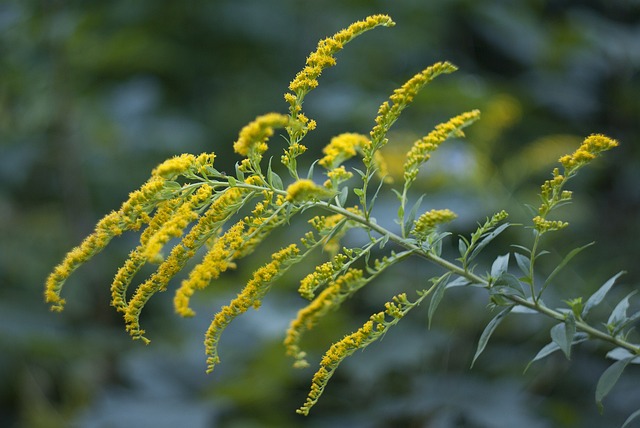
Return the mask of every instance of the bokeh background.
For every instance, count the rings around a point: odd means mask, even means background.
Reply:
[[[576,201],[562,212],[572,226],[546,242],[551,253],[541,265],[549,269],[574,247],[596,240],[554,283],[548,299],[557,301],[591,293],[618,270],[628,271],[603,308],[603,314],[640,281],[640,125],[640,3],[636,0],[343,1],[231,0],[177,2],[24,0],[0,2],[0,427],[297,427],[615,427],[640,406],[639,369],[631,366],[605,402],[605,415],[599,415],[593,400],[597,379],[609,363],[602,358],[608,348],[597,343],[578,346],[570,363],[557,354],[522,371],[538,349],[549,341],[547,319],[517,315],[506,320],[472,370],[468,369],[480,334],[490,317],[484,292],[457,289],[447,294],[428,331],[425,307],[416,310],[380,342],[346,360],[307,419],[293,413],[305,398],[313,370],[294,370],[280,345],[289,321],[304,302],[294,293],[303,268],[284,277],[258,312],[249,313],[231,326],[221,341],[222,365],[206,376],[202,340],[210,319],[278,245],[291,243],[291,233],[280,235],[196,299],[197,317],[185,320],[174,317],[169,293],[152,299],[142,318],[152,343],[146,347],[129,339],[118,316],[109,306],[109,283],[137,236],[124,236],[73,276],[66,285],[67,311],[51,314],[42,301],[43,281],[54,265],[93,228],[95,222],[141,184],[155,165],[176,153],[216,151],[219,169],[232,171],[237,158],[230,149],[239,129],[258,114],[287,110],[282,94],[318,40],[372,13],[390,13],[398,26],[368,33],[348,45],[305,103],[306,113],[320,125],[306,140],[311,160],[337,132],[369,132],[379,104],[409,77],[437,60],[450,60],[461,68],[457,73],[436,79],[396,123],[385,153],[396,173],[409,144],[446,118],[476,107],[484,117],[469,130],[467,140],[447,143],[426,168],[415,190],[428,193],[424,208],[451,208],[461,216],[451,226],[456,234],[474,231],[476,222],[505,207],[515,222],[528,223],[530,215],[523,204],[537,205],[537,192],[561,154],[573,151],[589,133],[605,133],[622,143],[571,183]],[[319,326],[306,342],[314,362],[333,340],[359,326],[393,294],[423,288],[438,270],[417,260],[388,273]],[[507,252],[514,241],[527,244],[531,231],[512,228],[486,252],[486,260]],[[390,223],[394,208],[377,212],[380,221]],[[293,223],[290,232],[301,230],[304,224]],[[382,206],[394,206],[392,196]]]

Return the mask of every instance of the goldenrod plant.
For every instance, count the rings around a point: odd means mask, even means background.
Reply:
[[[538,270],[538,260],[546,253],[544,235],[561,232],[569,223],[554,216],[558,208],[570,202],[573,194],[565,187],[579,170],[619,143],[603,135],[591,135],[571,154],[561,157],[549,180],[541,185],[539,207],[533,207],[530,224],[517,225],[507,222],[508,213],[501,209],[481,223],[470,236],[453,237],[445,228],[457,215],[447,207],[420,212],[422,199],[409,191],[433,152],[448,140],[464,137],[464,129],[480,118],[479,110],[464,112],[439,125],[412,145],[405,157],[402,177],[390,178],[381,149],[390,142],[388,131],[421,90],[439,76],[457,70],[450,62],[438,62],[417,73],[382,103],[369,134],[343,133],[330,140],[317,161],[305,160],[308,169],[302,172],[297,160],[308,150],[301,142],[318,124],[303,113],[304,98],[317,87],[322,72],[336,63],[335,55],[352,39],[374,28],[395,25],[388,15],[373,15],[321,41],[291,83],[285,97],[289,113],[268,113],[257,117],[241,130],[233,150],[242,157],[233,174],[216,170],[215,153],[181,154],[158,165],[142,188],[133,192],[120,208],[99,221],[94,232],[68,254],[46,280],[45,300],[55,312],[63,310],[66,301],[60,296],[64,282],[80,266],[105,248],[111,239],[129,231],[142,231],[136,248],[115,275],[111,288],[111,305],[123,315],[126,328],[132,338],[150,343],[140,322],[142,308],[155,293],[166,290],[171,280],[194,258],[196,264],[177,288],[174,300],[176,314],[185,317],[196,315],[190,306],[191,297],[256,250],[276,228],[286,227],[296,215],[312,212],[308,231],[271,255],[230,302],[215,314],[203,340],[209,373],[221,362],[217,345],[227,325],[251,308],[258,309],[273,285],[294,265],[305,266],[309,253],[323,252],[326,262],[308,268],[309,273],[300,280],[299,294],[309,301],[292,320],[284,338],[284,352],[293,359],[294,367],[308,367],[302,338],[328,314],[391,267],[413,256],[442,268],[442,274],[429,280],[429,287],[412,294],[402,289],[356,331],[334,342],[321,359],[306,400],[297,411],[306,416],[324,392],[333,374],[345,358],[376,341],[426,299],[429,323],[447,291],[454,287],[472,287],[486,289],[490,310],[496,312],[479,339],[472,365],[476,362],[497,326],[512,313],[536,314],[554,320],[549,343],[532,359],[532,363],[560,350],[569,358],[574,344],[596,339],[611,345],[607,357],[615,361],[601,376],[594,393],[599,407],[628,364],[640,364],[640,345],[632,341],[631,330],[640,312],[630,312],[630,294],[617,303],[607,320],[594,319],[590,311],[601,303],[622,273],[617,273],[589,297],[575,297],[559,307],[548,306],[542,298],[555,277],[586,245],[570,251],[548,275]],[[516,243],[486,267],[479,264],[479,254],[508,227],[524,227],[530,231],[531,240]],[[375,203],[383,192],[393,192],[397,198],[397,229],[386,228],[376,221]],[[367,242],[358,248],[343,246],[344,236],[358,229],[366,232]],[[155,272],[130,292],[133,279],[145,264],[158,264]],[[278,156],[266,156],[272,136],[279,133],[287,144]],[[442,243],[457,238],[458,259],[444,258]],[[279,176],[274,165],[279,159],[290,178]],[[640,410],[628,418],[626,425],[640,415]]]

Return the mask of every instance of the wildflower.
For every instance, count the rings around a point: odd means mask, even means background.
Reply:
[[[260,155],[267,150],[266,141],[274,134],[274,128],[284,128],[289,122],[289,117],[278,113],[269,113],[258,117],[242,129],[237,140],[234,144],[234,151],[239,154],[247,157],[252,150]]]
[[[322,285],[329,281],[335,274],[341,270],[348,257],[343,254],[336,254],[331,261],[323,263],[315,268],[314,272],[308,275],[301,280],[298,291],[301,296],[309,300],[313,299],[315,290]]]
[[[220,361],[217,351],[217,346],[220,336],[228,324],[235,318],[246,311],[251,307],[258,308],[261,304],[262,299],[268,291],[273,280],[277,277],[283,274],[291,263],[299,253],[299,249],[296,244],[291,244],[272,255],[272,261],[255,271],[252,277],[237,297],[230,302],[228,306],[224,306],[215,316],[205,336],[205,346],[208,357],[207,362],[208,368],[207,372],[211,372],[216,364]]]
[[[219,193],[207,210],[178,245],[174,246],[167,258],[162,262],[155,273],[138,287],[127,307],[124,317],[127,330],[134,339],[141,339],[146,343],[150,342],[143,336],[144,330],[140,330],[139,317],[142,309],[148,300],[157,292],[165,289],[169,281],[183,268],[187,261],[193,257],[198,249],[224,224],[229,217],[242,207],[245,201],[244,196],[250,192],[246,189],[235,187],[228,188],[223,192]]]
[[[217,279],[221,274],[231,267],[234,252],[243,244],[244,221],[241,220],[235,224],[216,241],[200,263],[189,273],[188,279],[183,280],[174,297],[174,306],[176,313],[184,317],[194,316],[195,312],[189,307],[190,298],[194,294],[195,290],[202,289],[208,286],[213,279]]]
[[[391,26],[396,25],[389,16],[383,15],[375,15],[367,18],[363,21],[358,21],[352,24],[346,29],[342,30],[331,37],[324,39],[319,42],[316,50],[307,58],[305,67],[297,74],[289,86],[289,90],[295,93],[284,96],[295,111],[295,106],[300,106],[303,96],[318,85],[318,79],[324,69],[332,66],[336,63],[334,55],[344,47],[344,45],[359,35],[378,26]]]
[[[617,141],[603,135],[593,134],[585,139],[581,146],[571,155],[566,155],[560,158],[559,161],[565,169],[566,176],[574,173],[577,169],[593,160],[602,152],[618,146],[619,144]]]
[[[410,150],[407,154],[404,166],[404,172],[405,182],[411,183],[417,176],[419,167],[430,158],[430,153],[436,150],[442,142],[453,136],[459,137],[464,135],[462,129],[475,121],[479,118],[480,113],[477,109],[454,117],[444,123],[437,125],[435,129],[423,138],[415,142]]]
[[[401,87],[395,90],[394,93],[390,96],[389,101],[385,101],[380,107],[375,122],[376,124],[370,132],[371,140],[373,144],[372,149],[374,152],[387,143],[385,137],[390,128],[397,119],[402,111],[412,102],[416,94],[429,82],[442,73],[451,73],[457,69],[455,66],[447,62],[438,62],[419,73],[414,76]]]
[[[142,225],[151,221],[148,213],[152,211],[158,201],[160,192],[164,189],[164,179],[157,177],[153,177],[138,190],[130,194],[128,200],[124,202],[119,210],[110,213],[98,222],[93,233],[86,238],[79,246],[71,250],[47,278],[45,292],[45,301],[51,305],[51,310],[60,311],[64,308],[65,300],[59,296],[64,283],[71,273],[105,248],[113,237],[121,235],[125,230],[138,230]]]
[[[132,250],[124,264],[118,271],[115,276],[111,286],[111,292],[112,296],[111,305],[115,307],[119,312],[124,312],[127,306],[125,297],[127,289],[133,277],[148,260],[144,253],[150,238],[154,236],[161,227],[170,219],[177,207],[183,204],[183,199],[180,197],[170,200],[161,202],[158,207],[148,226],[141,235],[140,240],[140,244],[136,249]]]
[[[553,221],[547,220],[541,216],[537,216],[532,219],[534,225],[534,229],[541,234],[548,231],[560,230],[568,226],[568,222],[558,221]]]
[[[347,160],[356,155],[358,148],[369,143],[369,139],[363,135],[355,133],[344,133],[337,136],[333,137],[328,145],[324,147],[323,152],[325,156],[317,163],[329,170],[331,170],[337,167],[346,160]]]
[[[436,210],[435,209],[424,213],[415,221],[412,233],[421,239],[425,239],[430,234],[435,231],[437,225],[449,222],[453,220],[458,216],[455,213],[448,209]]]
[[[188,154],[181,154],[165,161],[159,165],[152,171],[152,175],[161,177],[166,179],[171,180],[178,176],[183,174],[195,164],[196,158],[194,155]]]
[[[312,180],[306,179],[300,179],[288,186],[286,200],[290,202],[298,203],[313,200],[320,199],[329,196],[330,194],[326,188],[316,185]]]
[[[149,261],[156,257],[163,247],[170,239],[181,236],[185,227],[193,221],[197,219],[198,215],[195,210],[208,200],[214,190],[209,185],[203,184],[190,198],[188,202],[183,203],[176,211],[172,217],[166,220],[155,234],[149,238],[147,245],[144,251],[144,255]]]
[[[287,355],[294,357],[297,363],[293,364],[297,367],[306,367],[308,364],[304,358],[306,354],[300,349],[299,344],[304,331],[310,330],[317,324],[318,320],[332,310],[337,309],[340,305],[362,282],[363,271],[358,269],[350,269],[326,287],[310,304],[298,311],[297,317],[291,322],[284,341]]]

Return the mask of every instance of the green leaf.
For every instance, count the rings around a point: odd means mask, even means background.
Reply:
[[[621,360],[631,358],[631,364],[640,364],[640,356],[635,355],[625,348],[617,347],[607,353],[606,357],[615,360]]]
[[[283,183],[279,175],[271,170],[270,166],[269,164],[268,176],[269,184],[278,190],[283,190]]]
[[[504,223],[493,231],[480,240],[473,250],[469,257],[467,261],[471,261],[479,254],[482,249],[486,246],[501,233],[511,225],[508,223]]]
[[[621,271],[612,277],[607,281],[592,295],[588,298],[581,315],[585,319],[591,309],[601,303],[604,298],[615,282],[626,271]]]
[[[489,291],[491,295],[516,295],[524,298],[524,291],[520,282],[517,277],[511,274],[507,273],[503,273],[500,277],[496,279],[493,286]]]
[[[524,371],[526,372],[532,363],[540,360],[545,358],[556,351],[561,350],[557,343],[553,342],[550,342],[542,348],[530,362],[529,362]],[[573,345],[586,341],[590,337],[585,333],[579,332],[574,335],[572,342],[572,346]]]
[[[236,163],[235,167],[236,175],[237,179],[243,181],[244,181],[245,175],[244,177],[244,172],[241,171],[239,167],[240,167],[240,163]]]
[[[560,348],[568,359],[570,359],[571,353],[571,348],[576,331],[575,318],[571,312],[569,312],[566,317],[565,321],[552,327],[550,334],[552,339]]]
[[[344,206],[346,202],[347,201],[349,188],[345,186],[345,187],[342,188],[340,192],[337,196],[338,205],[342,207],[344,207]]]
[[[316,164],[319,160],[317,160],[313,162],[309,168],[307,175],[307,179],[311,180],[313,177],[314,173],[314,169]]]
[[[353,191],[358,197],[362,197],[364,193],[362,189],[358,188],[354,188]]]
[[[464,257],[468,247],[468,242],[462,237],[461,236],[458,242],[458,249],[461,257]]]
[[[509,253],[499,256],[495,259],[492,265],[491,270],[491,277],[495,279],[499,278],[503,273],[507,271],[508,267],[509,259]]]
[[[510,306],[505,308],[494,317],[485,328],[479,340],[476,352],[471,363],[472,368],[476,360],[481,354],[484,350],[488,341],[496,328],[504,318],[511,310],[514,306]]]
[[[431,327],[432,318],[438,306],[444,295],[449,278],[451,274],[450,272],[436,279],[435,287],[428,310],[428,327]]]
[[[627,318],[626,313],[628,309],[629,305],[629,301],[630,297],[634,295],[638,291],[636,290],[631,292],[620,301],[613,310],[608,320],[607,324],[611,324],[616,325],[623,321]]]
[[[412,230],[415,219],[419,208],[422,202],[424,195],[423,193],[414,204],[405,220],[405,222],[403,226],[405,234],[406,235]]]
[[[514,256],[516,260],[516,263],[519,268],[524,275],[528,278],[530,274],[530,258],[520,253],[514,252]]]
[[[594,244],[594,242],[585,245],[574,249],[567,254],[561,262],[551,273],[545,281],[542,288],[546,288],[551,281],[569,262],[573,258],[582,251],[588,247]]]
[[[463,277],[458,277],[453,281],[449,282],[446,287],[447,289],[456,287],[465,286],[469,285],[471,283],[467,278]]]
[[[633,358],[629,358],[617,361],[605,370],[597,383],[595,395],[596,403],[601,413],[602,413],[603,409],[602,401],[615,385],[624,370]]]
[[[227,181],[228,179],[229,185],[230,187],[234,187],[236,186],[237,182],[235,178],[231,176],[227,176]]]
[[[626,428],[629,424],[640,416],[640,409],[638,410],[637,410],[628,417],[624,423],[621,428]]]

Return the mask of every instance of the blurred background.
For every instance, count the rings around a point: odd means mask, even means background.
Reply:
[[[106,251],[72,275],[64,291],[68,306],[61,315],[49,312],[42,299],[44,279],[65,253],[91,231],[95,223],[145,181],[154,165],[175,154],[216,151],[218,169],[232,171],[238,158],[230,149],[239,129],[259,114],[287,109],[281,94],[319,40],[372,13],[389,13],[398,25],[374,30],[349,44],[304,103],[307,115],[319,123],[305,141],[313,160],[331,136],[347,131],[368,133],[380,103],[409,77],[436,61],[449,60],[461,69],[430,84],[394,127],[386,154],[393,174],[400,170],[407,147],[441,121],[472,108],[481,108],[484,117],[469,129],[467,140],[447,142],[429,163],[414,190],[427,193],[423,208],[452,208],[460,217],[451,226],[455,234],[469,234],[483,218],[505,207],[514,221],[527,224],[531,217],[524,204],[538,205],[537,193],[561,154],[573,152],[587,134],[604,132],[622,143],[569,184],[575,201],[561,212],[572,226],[545,241],[551,253],[540,264],[548,273],[570,249],[596,240],[554,281],[548,304],[591,293],[620,269],[628,271],[601,310],[604,315],[640,281],[640,221],[640,3],[636,0],[343,1],[239,0],[168,2],[22,0],[0,2],[0,427],[344,427],[615,427],[640,405],[638,367],[630,367],[606,401],[604,414],[599,416],[593,399],[597,379],[609,363],[602,358],[609,348],[598,343],[578,345],[570,362],[556,354],[523,372],[527,363],[548,340],[549,320],[516,314],[502,324],[472,371],[469,367],[479,335],[490,318],[485,292],[456,289],[446,295],[429,331],[425,307],[416,310],[381,341],[345,361],[308,419],[293,413],[304,401],[314,368],[293,370],[281,344],[285,328],[303,302],[294,291],[305,269],[297,269],[278,283],[261,308],[232,323],[221,342],[222,363],[211,376],[204,373],[203,335],[214,313],[238,291],[253,269],[267,261],[272,249],[293,241],[281,235],[195,299],[198,316],[185,320],[174,316],[169,293],[153,298],[141,318],[152,343],[146,347],[129,339],[119,315],[109,305],[109,284],[138,237],[129,234],[113,242]],[[323,322],[306,341],[314,365],[330,343],[359,326],[393,294],[425,288],[429,278],[441,272],[416,259],[388,273]],[[529,244],[530,230],[511,228],[485,252],[486,260],[509,251],[511,242]],[[376,216],[390,226],[396,202],[391,195]],[[444,249],[455,258],[453,240]]]

